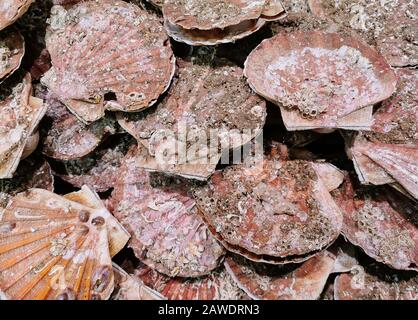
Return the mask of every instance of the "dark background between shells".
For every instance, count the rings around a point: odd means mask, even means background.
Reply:
[[[305,152],[298,152],[302,148],[310,152],[316,159],[323,159],[335,165],[342,170],[354,172],[353,162],[346,156],[344,141],[338,130],[328,134],[319,134],[312,131],[305,131],[287,132],[281,118],[280,111],[278,107],[268,102],[267,107],[268,114],[266,124],[264,128],[264,139],[277,141],[286,144],[290,149],[290,157],[294,159],[300,159],[304,157]],[[242,68],[247,56],[261,41],[274,35],[275,28],[280,27],[291,29],[299,28],[303,30],[320,28],[322,22],[317,18],[313,18],[309,11],[308,6],[303,4],[308,1],[296,0],[287,0],[283,1],[288,11],[288,17],[278,22],[268,23],[256,33],[234,43],[199,49],[202,54],[212,54],[215,49],[217,57],[225,57]],[[52,4],[52,0],[37,0],[31,6],[27,13],[15,23],[14,27],[20,31],[25,39],[26,50],[21,69],[30,70],[35,60],[45,47],[44,39],[47,21]],[[128,272],[139,263],[131,249],[125,248],[114,258],[115,262],[125,268]],[[55,175],[54,187],[57,194],[64,194],[79,190]],[[171,40],[173,51],[177,57],[185,57],[191,53],[192,47],[188,45]],[[161,17],[159,10],[144,0],[133,0],[128,2],[133,2],[145,9]],[[101,142],[102,146],[111,145],[113,140],[118,138],[111,134]],[[41,140],[33,157],[42,157],[42,135]],[[358,249],[359,258],[366,263],[373,261]],[[108,198],[112,190],[100,193],[102,199]],[[321,298],[330,299],[326,289]],[[47,159],[52,166],[57,165],[53,159]],[[383,266],[388,271],[384,274],[389,274],[395,271]],[[333,282],[335,275],[328,279],[329,284]],[[40,126],[46,125],[44,119]],[[341,21],[342,26],[348,21]],[[403,276],[409,277],[406,271]]]

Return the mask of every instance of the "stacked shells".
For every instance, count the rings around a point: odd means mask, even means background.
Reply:
[[[414,38],[416,4],[401,0],[397,6],[385,1],[354,0],[349,3],[332,0],[129,0],[53,0],[44,2],[8,0],[0,8],[0,299],[142,300],[195,300],[418,299],[418,227],[417,222],[418,178],[416,42]]]

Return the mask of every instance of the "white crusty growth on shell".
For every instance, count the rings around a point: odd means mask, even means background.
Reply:
[[[17,84],[13,89],[11,94],[0,102],[0,109],[2,116],[0,120],[0,178],[12,178],[13,174],[17,168],[28,142],[32,143],[31,137],[46,111],[46,107],[41,100],[31,96],[32,88],[30,75],[28,73],[21,83]]]
[[[42,82],[83,122],[92,122],[102,117],[105,110],[138,111],[151,106],[168,87],[175,69],[175,59],[166,34],[158,19],[135,5],[120,1],[103,0],[99,2],[92,1],[79,3],[67,9],[61,6],[53,6],[46,37],[46,45],[51,56],[52,68],[42,77]]]
[[[9,76],[18,69],[25,53],[25,44],[24,39],[20,33],[16,31],[5,31],[0,34],[0,84],[3,79]]]
[[[100,208],[89,207],[42,189],[32,189],[19,194],[12,199],[1,215],[0,226],[0,290],[7,298],[15,299],[108,299],[114,287],[114,279],[109,244],[108,228],[113,217],[104,207]]]

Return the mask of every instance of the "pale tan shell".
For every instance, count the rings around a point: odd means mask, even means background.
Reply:
[[[3,79],[9,76],[20,67],[21,62],[25,53],[25,44],[24,39],[19,32],[11,30],[13,31],[5,31],[0,34],[0,84]]]
[[[35,0],[2,0],[0,4],[0,31],[13,23],[27,11],[29,7]]]
[[[11,94],[2,101],[0,101],[0,108],[2,115],[0,122],[1,133],[0,138],[0,178],[11,178],[17,167],[21,158],[27,143],[31,141],[31,136],[35,131],[39,123],[46,111],[46,105],[39,99],[31,97],[32,90],[31,77],[27,73],[22,82],[14,86]]]
[[[227,256],[225,263],[225,267],[241,289],[245,291],[252,298],[258,300],[315,300],[319,298],[325,286],[326,282],[334,267],[336,257],[328,251],[326,251],[298,265],[291,265],[277,266],[252,262],[242,257],[236,256]]]
[[[371,124],[371,105],[390,97],[395,90],[397,80],[396,76],[384,59],[372,48],[351,36],[320,31],[295,31],[288,33],[280,33],[272,38],[265,40],[251,53],[247,59],[244,72],[252,88],[258,93],[281,107],[283,117],[288,130],[320,128],[332,128],[341,127],[354,129],[369,128]],[[302,115],[307,119],[303,122]],[[298,113],[295,117],[292,112]]]
[[[115,278],[115,290],[112,295],[112,300],[166,300],[166,298],[156,291],[147,286],[137,277],[133,275],[130,275],[119,266],[114,263],[113,266]]]
[[[111,257],[109,253],[108,234],[107,228],[110,215],[106,209],[94,209],[42,189],[32,189],[19,194],[12,199],[1,215],[0,226],[0,290],[8,299],[108,299],[113,289],[114,281]]]
[[[67,10],[60,6],[53,6],[51,20],[46,37],[47,48],[51,56],[52,68],[42,77],[42,82],[74,113],[83,121],[88,123],[103,117],[105,110],[139,111],[148,107],[155,103],[160,95],[168,88],[175,69],[175,59],[171,49],[169,40],[157,18],[149,14],[135,5],[120,1],[103,0],[99,2],[91,1],[78,3]]]

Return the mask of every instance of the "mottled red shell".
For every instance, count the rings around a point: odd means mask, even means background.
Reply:
[[[245,291],[248,295],[254,299],[273,300],[315,300],[319,298],[325,286],[327,280],[333,269],[335,256],[326,251],[299,265],[291,265],[277,266],[266,264],[252,262],[241,257],[227,257],[225,263],[226,269],[237,282],[239,287]]]
[[[344,216],[343,233],[350,242],[362,248],[366,254],[378,261],[386,264],[396,269],[405,270],[417,270],[418,262],[418,233],[415,215],[418,209],[418,205],[414,201],[395,191],[387,189],[383,187],[367,191],[357,191],[355,195],[350,179],[348,177],[340,191],[334,191],[334,197],[341,207]]]
[[[195,202],[189,193],[190,185],[185,181],[178,180],[159,175],[148,173],[136,165],[135,148],[131,148],[124,160],[112,196],[114,204],[114,214],[128,230],[132,236],[129,246],[132,247],[137,257],[151,267],[170,276],[195,277],[207,274],[220,265],[224,251],[222,247],[212,236],[198,214]]]
[[[85,122],[91,122],[103,117],[105,109],[131,112],[144,109],[155,103],[160,95],[168,88],[175,69],[175,60],[166,34],[158,19],[135,5],[120,1],[103,0],[99,2],[91,1],[78,3],[67,10],[60,6],[53,6],[51,20],[46,39],[47,48],[51,56],[52,68],[42,77],[42,82],[73,112]]]
[[[371,264],[364,267],[359,265],[349,273],[339,275],[335,280],[334,285],[334,296],[335,300],[418,300],[418,277],[415,272],[396,272],[381,265],[375,264]]]
[[[10,75],[19,68],[22,60],[25,53],[25,46],[24,39],[19,32],[11,30],[13,31],[5,31],[0,34],[0,84],[2,80]]]
[[[200,212],[210,227],[211,232],[220,240],[227,249],[244,256],[253,261],[261,261],[280,264],[292,262],[302,262],[324,249],[338,237],[342,226],[342,214],[310,162],[302,161],[283,161],[272,156],[268,156],[261,162],[256,165],[247,166],[243,164],[230,167],[221,172],[216,172],[207,185],[195,189],[194,194]]]
[[[335,33],[330,33],[319,31],[280,33],[270,39],[265,40],[251,53],[247,59],[244,72],[248,79],[250,86],[259,94],[280,106],[282,110],[289,111],[297,114],[290,116],[287,112],[282,113],[285,121],[290,120],[288,128],[293,130],[298,127],[307,128],[314,128],[303,117],[314,119],[320,127],[338,127],[338,122],[342,121],[345,126],[358,127],[371,126],[360,119],[362,124],[358,125],[351,118],[343,119],[350,115],[354,120],[360,118],[351,114],[366,107],[390,97],[395,90],[397,78],[395,74],[381,56],[372,48],[353,37]],[[370,115],[370,109],[364,111],[363,115]]]
[[[135,271],[135,275],[143,281],[148,286],[153,288],[159,292],[169,300],[249,300],[248,296],[237,286],[235,282],[225,269],[219,269],[214,271],[209,275],[203,277],[191,279],[183,278],[169,278],[148,267],[141,265]]]
[[[172,85],[165,98],[154,108],[139,114],[129,114],[119,115],[118,120],[120,125],[140,142],[147,147],[150,154],[154,156],[162,148],[169,143],[174,143],[174,147],[170,144],[163,161],[149,157],[143,157],[140,166],[151,171],[159,171],[191,178],[203,180],[208,178],[214,171],[223,151],[240,147],[250,141],[260,133],[264,125],[266,116],[266,105],[265,101],[252,92],[246,83],[243,77],[241,68],[234,66],[228,61],[223,59],[217,59],[210,65],[203,65],[189,61],[179,60],[177,73]],[[190,143],[183,147],[187,157],[187,161],[183,161],[176,152],[181,148],[184,137],[188,138]],[[208,139],[194,141],[190,137],[202,137],[204,133]],[[210,130],[216,133],[215,139]],[[200,151],[192,154],[192,150]]]
[[[0,6],[0,30],[1,30],[12,24],[28,10],[30,6],[35,0],[2,0]]]

